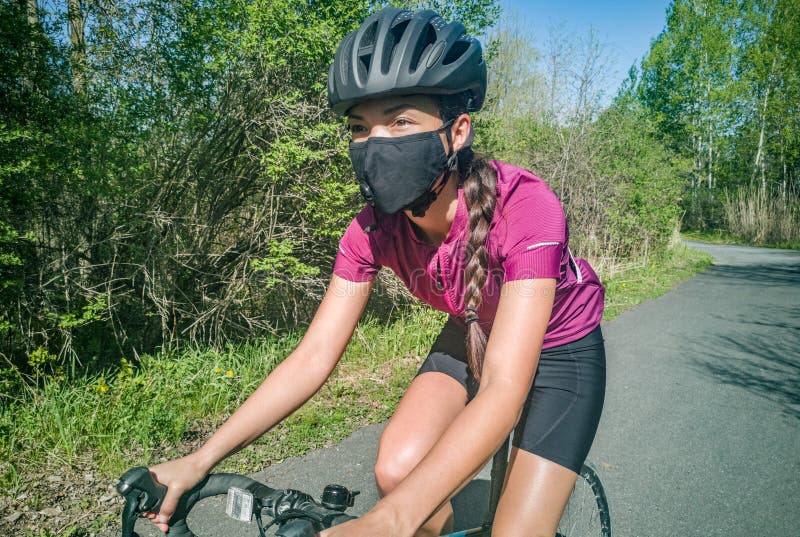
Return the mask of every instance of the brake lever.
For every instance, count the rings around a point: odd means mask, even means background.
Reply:
[[[275,535],[277,537],[315,537],[318,535],[314,528],[314,525],[308,519],[292,519],[281,525]]]
[[[151,512],[158,513],[167,491],[167,487],[156,483],[153,479],[148,469],[144,467],[136,467],[127,471],[119,480],[116,488],[117,492],[125,498],[125,505],[122,518],[122,537],[138,537],[134,530],[137,515],[143,512]]]

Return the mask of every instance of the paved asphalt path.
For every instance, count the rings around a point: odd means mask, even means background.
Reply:
[[[614,536],[670,537],[685,536],[800,536],[800,252],[691,243],[692,247],[712,254],[716,261],[707,271],[657,299],[645,303],[604,325],[608,359],[608,388],[603,418],[590,458],[598,468],[610,499]],[[381,425],[361,429],[338,446],[279,464],[255,476],[276,487],[296,487],[318,496],[326,482],[337,482],[362,490],[354,511],[361,514],[377,499],[371,472]],[[218,500],[206,500],[189,521],[199,536],[257,536],[256,526],[227,520]],[[486,470],[456,500],[456,525],[461,527],[481,517],[488,477]],[[159,534],[141,522],[137,526],[143,537]]]

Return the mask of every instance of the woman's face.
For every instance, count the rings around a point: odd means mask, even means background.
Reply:
[[[442,121],[439,115],[437,101],[426,95],[413,95],[407,96],[390,97],[366,101],[353,106],[348,112],[347,123],[353,142],[363,142],[372,137],[397,137],[436,130],[442,126]],[[446,143],[445,134],[441,132],[443,143]]]
[[[354,106],[347,112],[347,122],[353,142],[365,142],[372,137],[394,138],[421,133],[435,131],[444,125],[439,113],[437,99],[427,95],[412,95],[383,98],[365,101]],[[456,118],[450,127],[450,142],[444,129],[437,132],[442,144],[443,154],[449,155],[453,151],[458,151],[468,139],[471,131],[471,121],[468,114],[464,113]],[[446,195],[436,198],[440,206],[446,206],[451,198],[458,197],[454,187],[450,196]],[[439,195],[445,177],[449,177],[443,173],[431,188]],[[412,219],[413,211],[404,210],[407,216]],[[423,217],[414,217],[419,220]]]

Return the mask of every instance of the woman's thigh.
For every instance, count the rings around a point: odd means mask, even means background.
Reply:
[[[559,521],[581,466],[592,444],[602,411],[605,389],[605,353],[601,331],[599,327],[590,334],[575,342],[542,351],[534,383],[514,433],[512,455],[493,533],[500,537],[554,535]]]
[[[383,495],[394,488],[418,463],[439,439],[447,428],[464,408],[467,401],[466,391],[462,385],[451,377],[440,372],[427,372],[416,377],[410,385],[382,434],[379,444],[375,473],[379,490]]]
[[[543,536],[552,537],[556,532],[557,526],[576,480],[577,474],[563,466],[540,456],[513,447],[503,491],[497,510],[492,531],[492,537],[536,537]]]
[[[601,329],[597,327],[593,332],[578,341],[542,351],[532,388],[514,432],[513,446],[559,464],[578,473],[590,449],[601,417],[604,400],[606,375],[604,346]]]

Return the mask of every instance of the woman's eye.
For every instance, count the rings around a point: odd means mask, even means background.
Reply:
[[[395,122],[396,125],[402,127],[407,126],[411,123],[406,119],[402,118],[398,118]]]
[[[364,132],[364,127],[360,125],[350,125],[349,128],[351,134],[357,134],[363,132]]]

